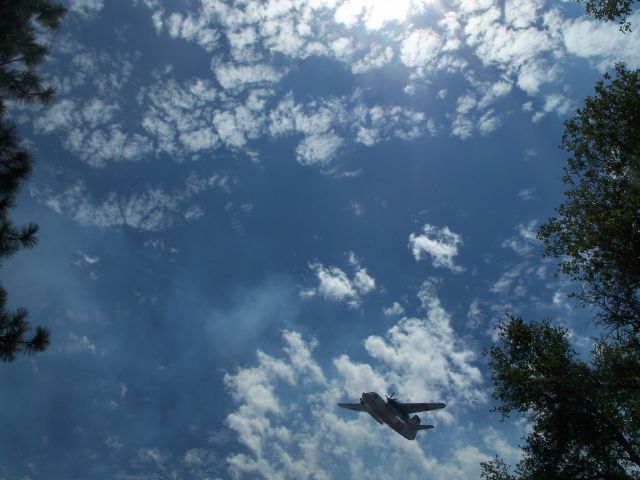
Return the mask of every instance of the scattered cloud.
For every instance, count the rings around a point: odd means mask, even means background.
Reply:
[[[521,263],[509,269],[502,274],[498,280],[494,283],[490,289],[491,292],[502,296],[507,296],[520,297],[524,296],[526,292],[526,288],[522,280],[522,275],[526,267],[526,263]]]
[[[76,181],[61,192],[55,192],[47,188],[31,187],[31,196],[58,213],[66,215],[81,224],[100,227],[125,226],[139,230],[155,232],[165,230],[182,221],[194,221],[205,213],[193,200],[195,196],[204,191],[213,189],[228,190],[230,179],[222,174],[201,178],[192,173],[186,180],[182,190],[168,191],[161,187],[149,188],[145,192],[126,195],[111,191],[102,201],[94,202],[87,187],[82,181]]]
[[[525,257],[530,255],[534,249],[540,242],[537,238],[537,226],[538,222],[534,219],[525,224],[519,224],[516,228],[519,236],[509,238],[503,241],[502,247],[512,249],[517,255]]]
[[[68,332],[66,344],[62,347],[66,352],[71,353],[82,353],[84,352],[97,353],[96,346],[86,335],[79,336],[72,332]]]
[[[224,89],[238,91],[245,89],[249,85],[257,85],[268,86],[279,82],[287,72],[282,72],[267,64],[239,65],[219,63],[211,66],[214,72],[217,80]]]
[[[392,316],[399,316],[404,314],[405,310],[403,306],[397,302],[395,302],[389,307],[387,307],[383,309],[383,311],[384,315],[389,317]]]
[[[619,25],[614,22],[604,22],[579,18],[580,19],[566,21],[563,26],[562,40],[568,53],[591,60],[599,70],[604,71],[608,70],[617,62],[621,61],[626,63],[628,68],[634,69],[640,67],[640,53],[636,47],[640,41],[640,35],[636,29],[629,33],[622,35],[619,31]],[[640,22],[640,13],[637,12],[628,19],[634,26]]]
[[[469,306],[467,313],[467,327],[473,329],[474,329],[481,325],[484,320],[484,315],[480,306],[480,301],[478,298],[474,298],[474,299]]]
[[[351,308],[356,308],[360,306],[363,296],[375,290],[376,286],[374,278],[369,275],[366,268],[362,267],[359,261],[351,251],[349,258],[349,262],[355,272],[351,278],[341,269],[334,266],[326,267],[318,261],[308,264],[318,281],[317,287],[302,291],[302,296],[308,298],[318,295],[328,300],[339,302],[344,302]]]
[[[527,202],[538,198],[535,193],[537,189],[533,188],[527,188],[518,192],[518,197]]]
[[[303,165],[326,165],[333,158],[344,143],[343,139],[332,131],[326,133],[309,135],[302,140],[296,149],[296,159]]]
[[[70,0],[68,6],[67,5],[68,10],[85,18],[89,18],[94,16],[102,10],[104,5],[102,0]]]
[[[464,268],[455,264],[454,258],[458,253],[458,247],[463,244],[461,236],[453,232],[447,227],[439,228],[429,224],[425,224],[420,234],[410,234],[409,239],[409,248],[412,252],[416,261],[420,261],[426,256],[431,257],[432,265],[437,268],[443,267],[457,273],[464,271]]]

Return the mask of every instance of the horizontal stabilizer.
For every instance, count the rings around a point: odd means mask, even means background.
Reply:
[[[338,403],[337,405],[343,408],[344,408],[357,411],[367,411],[363,404],[359,403]]]
[[[423,430],[432,429],[435,427],[432,425],[412,425],[412,428],[416,430]]]

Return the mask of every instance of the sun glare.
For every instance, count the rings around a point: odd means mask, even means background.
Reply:
[[[392,22],[396,22],[400,23],[404,22],[411,16],[422,12],[426,6],[433,2],[430,0],[345,0],[336,10],[335,17],[337,21],[346,25],[351,26],[361,21],[368,30],[377,30],[382,28],[386,24]]]

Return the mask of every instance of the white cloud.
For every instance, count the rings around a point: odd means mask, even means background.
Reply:
[[[365,210],[363,206],[360,202],[354,201],[352,201],[354,200],[350,201],[350,209],[356,217],[360,217],[364,215],[365,215]]]
[[[100,260],[100,255],[92,255],[81,252],[77,252],[77,259],[73,261],[73,264],[79,267],[86,266],[92,266],[98,264]]]
[[[185,16],[179,13],[172,13],[164,21],[156,20],[156,29],[159,26],[164,26],[171,37],[176,38],[183,38],[183,39],[196,42],[208,51],[212,51],[218,46],[218,32],[214,29],[208,26],[208,20],[206,16],[198,15],[193,16],[189,15]]]
[[[402,315],[406,312],[403,306],[397,302],[395,302],[389,307],[383,308],[383,312],[385,316],[397,316]]]
[[[484,321],[484,316],[480,307],[480,300],[476,297],[471,303],[467,312],[467,328],[476,328]]]
[[[199,152],[216,148],[219,142],[220,135],[211,124],[211,119],[214,113],[214,106],[213,101],[218,98],[218,93],[209,80],[197,79],[180,84],[171,78],[163,78],[148,89],[144,89],[137,97],[143,108],[141,125],[154,139],[156,154],[165,153],[178,160],[188,156],[197,156]]]
[[[606,23],[601,21],[582,19],[567,21],[563,26],[563,42],[568,52],[580,57],[592,59],[600,70],[604,71],[612,67],[615,62],[622,61],[626,63],[628,68],[634,69],[640,67],[640,51],[637,47],[640,42],[640,35],[635,27],[632,32],[625,34],[619,33],[619,25],[613,22]],[[636,13],[628,19],[634,25],[640,24],[640,13]]]
[[[524,201],[530,201],[534,199],[538,198],[535,194],[535,188],[526,188],[518,192],[518,197],[522,199]]]
[[[523,296],[526,292],[525,288],[521,280],[521,275],[525,267],[525,264],[519,264],[503,273],[499,279],[493,284],[490,290],[493,293],[505,296],[511,291],[514,296],[519,297]]]
[[[363,57],[352,64],[351,69],[352,73],[357,74],[365,73],[382,67],[390,63],[394,56],[394,50],[391,46],[384,47],[380,45],[372,45],[369,52]]]
[[[520,224],[515,228],[518,232],[518,236],[507,239],[502,243],[502,247],[510,248],[517,254],[521,256],[529,256],[535,247],[540,243],[537,237],[537,220],[532,220],[525,224]]]
[[[367,269],[361,266],[355,256],[351,251],[349,264],[350,262],[355,272],[351,278],[340,268],[334,266],[326,267],[319,262],[313,262],[309,264],[309,267],[315,275],[319,283],[317,287],[302,292],[302,295],[308,297],[319,295],[328,300],[347,303],[350,308],[356,308],[362,303],[362,296],[374,291],[376,287],[375,279],[369,275]]]
[[[416,261],[421,261],[426,254],[431,257],[433,266],[447,268],[454,272],[461,272],[465,269],[455,264],[454,258],[458,253],[458,247],[463,243],[460,235],[453,232],[447,227],[439,228],[429,224],[425,224],[421,234],[410,234],[409,239],[409,247],[413,254]]]
[[[485,136],[497,129],[501,124],[500,118],[496,115],[494,110],[489,110],[482,115],[478,121],[477,127],[480,134]]]
[[[400,48],[400,57],[402,62],[409,67],[413,67],[422,66],[430,62],[435,58],[439,51],[442,41],[439,35],[435,32],[429,29],[419,29],[411,32],[403,41]]]
[[[534,24],[539,17],[539,13],[544,4],[544,0],[508,0],[505,2],[504,13],[506,22],[511,26],[515,28],[524,28]]]
[[[94,343],[86,336],[79,336],[72,332],[69,332],[67,336],[67,341],[64,350],[69,353],[78,353],[87,352],[96,353],[96,347]]]
[[[192,200],[194,196],[205,190],[214,189],[229,190],[229,180],[226,176],[218,175],[203,178],[199,178],[192,174],[186,179],[184,189],[169,192],[160,187],[148,188],[143,193],[135,193],[127,196],[114,192],[109,193],[103,201],[94,202],[85,184],[79,180],[61,192],[54,192],[48,189],[31,188],[31,195],[58,213],[67,215],[80,224],[101,227],[124,226],[145,231],[160,231],[165,230],[182,221],[192,221],[202,216],[202,211]]]
[[[267,64],[237,65],[224,63],[217,63],[211,66],[218,81],[224,89],[238,91],[245,89],[249,85],[261,85],[278,83],[286,72],[281,72]]]
[[[69,4],[67,8],[72,12],[78,14],[84,18],[91,17],[95,15],[101,11],[103,7],[103,0],[70,0]]]
[[[303,165],[327,165],[335,156],[345,141],[332,131],[327,133],[310,135],[303,139],[296,148],[296,159]]]

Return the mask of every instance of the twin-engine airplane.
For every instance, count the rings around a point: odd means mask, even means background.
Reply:
[[[398,433],[409,440],[414,440],[418,431],[435,428],[433,425],[422,425],[419,415],[409,415],[422,411],[427,411],[444,408],[446,405],[443,403],[406,403],[395,400],[393,392],[390,397],[386,397],[386,403],[376,392],[363,393],[359,403],[338,403],[338,406],[352,410],[366,412],[370,414],[377,422],[381,424],[385,423]]]

